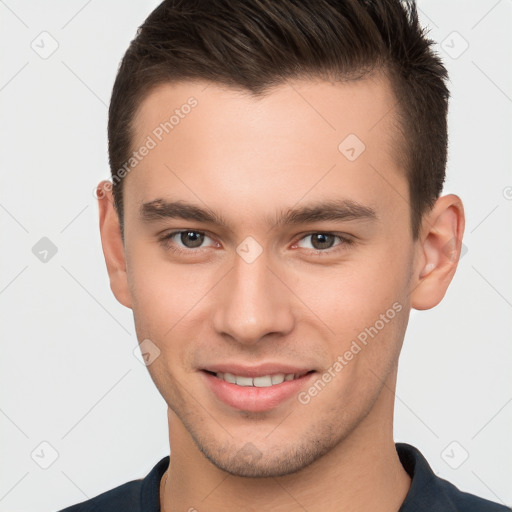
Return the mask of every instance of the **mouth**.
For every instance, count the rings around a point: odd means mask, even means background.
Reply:
[[[298,373],[277,373],[257,376],[253,377],[233,374],[229,372],[215,372],[207,370],[203,370],[207,373],[218,378],[219,379],[234,385],[245,387],[255,387],[262,388],[275,386],[280,384],[298,379],[310,373],[314,372],[314,370],[300,372]]]
[[[257,369],[238,368],[228,372],[226,368],[216,369],[204,369],[199,372],[202,376],[207,386],[216,400],[232,409],[253,412],[261,412],[270,410],[286,404],[290,399],[297,396],[300,391],[305,388],[317,373],[315,370],[294,369],[290,368],[286,369],[280,368],[281,372],[270,369]]]

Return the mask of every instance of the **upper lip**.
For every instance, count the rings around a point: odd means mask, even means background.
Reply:
[[[230,373],[238,376],[253,377],[280,374],[305,374],[312,370],[312,368],[301,367],[269,362],[253,366],[249,366],[233,363],[222,363],[209,365],[202,369],[205,370],[216,373]]]

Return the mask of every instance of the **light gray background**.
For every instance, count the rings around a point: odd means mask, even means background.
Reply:
[[[111,293],[99,238],[97,205],[92,190],[101,179],[109,178],[106,129],[108,101],[118,64],[136,30],[158,1],[88,0],[41,2],[0,1],[0,36],[1,168],[0,211],[2,246],[0,253],[1,356],[0,453],[0,511],[51,511],[89,498],[130,480],[145,476],[159,459],[168,453],[166,407],[144,367],[132,352],[137,345],[131,311],[118,304]],[[512,388],[510,384],[512,299],[511,280],[511,244],[512,176],[510,172],[512,135],[511,0],[420,0],[421,15],[451,75],[450,150],[446,191],[459,194],[466,206],[467,222],[464,244],[468,248],[444,301],[431,311],[413,312],[401,359],[397,391],[395,439],[416,445],[425,455],[436,473],[467,491],[512,505]],[[43,237],[48,237],[59,251],[44,264],[31,249]],[[59,457],[45,470],[39,465],[51,463],[54,449]],[[52,49],[52,45],[59,44],[53,55],[39,55]]]

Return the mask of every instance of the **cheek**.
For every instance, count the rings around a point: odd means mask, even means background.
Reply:
[[[403,253],[400,259],[391,247],[384,247],[379,250],[373,250],[364,257],[358,258],[332,269],[318,268],[314,271],[305,272],[295,279],[297,294],[314,314],[310,315],[313,331],[318,326],[325,335],[324,350],[328,353],[327,364],[331,366],[331,374],[337,375],[333,380],[331,402],[325,397],[326,403],[353,404],[355,408],[360,400],[365,403],[375,397],[398,357],[407,323],[407,274],[403,271],[408,266]]]
[[[161,336],[192,312],[205,296],[211,287],[211,276],[205,267],[194,265],[177,265],[165,259],[165,254],[158,249],[136,248],[131,253],[129,260],[129,279],[133,302],[134,315],[146,322],[151,322],[151,330],[157,333]]]
[[[404,273],[407,263],[404,258],[398,259],[392,250],[368,251],[367,254],[331,267],[311,267],[296,272],[288,271],[287,282],[294,283],[293,290],[314,315],[325,322],[337,336],[355,335],[366,327],[372,325],[397,301],[402,302],[406,289],[406,277]]]

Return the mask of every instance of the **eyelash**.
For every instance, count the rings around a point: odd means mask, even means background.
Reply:
[[[315,234],[332,235],[341,241],[333,247],[323,250],[309,250],[311,254],[320,256],[329,255],[343,249],[343,246],[349,246],[354,244],[354,239],[334,233],[319,231],[314,231],[304,235],[293,244],[294,246],[304,239]],[[202,247],[195,249],[181,249],[172,244],[172,239],[175,235],[192,232],[193,233],[208,236],[207,232],[191,230],[182,230],[170,232],[159,239],[160,243],[167,249],[178,255],[185,255],[190,256],[201,251]]]

